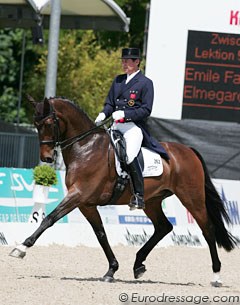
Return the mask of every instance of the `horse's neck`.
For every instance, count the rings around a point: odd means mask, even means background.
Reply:
[[[87,163],[89,162],[90,169],[91,168],[93,161],[98,159],[99,155],[99,147],[105,147],[106,154],[101,155],[101,162],[98,163],[103,165],[104,161],[108,165],[108,159],[104,160],[104,155],[107,155],[110,139],[108,135],[102,131],[101,132],[97,131],[92,133],[83,140],[75,142],[69,151],[68,149],[62,151],[64,162],[67,168],[74,164],[74,167],[79,167],[84,166],[84,172],[88,168]]]
[[[86,119],[81,116],[77,115],[75,115],[67,121],[67,126],[65,135],[65,139],[72,137],[74,137],[82,134],[88,131],[92,128],[94,127],[94,126],[89,119]]]
[[[63,100],[59,100],[57,105],[54,103],[55,108],[58,112],[58,116],[65,122],[66,126],[63,140],[79,135],[91,129],[94,125],[93,123],[88,117],[82,110],[76,108],[68,102],[67,102]]]

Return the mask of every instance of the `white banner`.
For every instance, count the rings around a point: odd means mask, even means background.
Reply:
[[[33,197],[32,170],[12,169],[0,168],[0,244],[14,245],[21,242],[35,231],[39,225],[41,220],[31,213],[35,207]],[[151,221],[142,210],[138,210],[130,211],[128,206],[111,206],[98,207],[98,208],[111,245],[118,245],[118,244],[139,246],[145,243],[153,233],[153,227]],[[158,246],[179,245],[200,246],[198,247],[207,246],[199,228],[192,216],[181,203],[176,196],[171,196],[162,202],[163,211],[168,219],[173,224],[173,231],[160,242]],[[77,208],[44,233],[36,243],[40,245],[47,245],[53,243],[62,244],[72,246],[79,245],[94,246],[98,246],[98,242],[90,225]],[[233,224],[233,228],[229,228],[240,241],[240,181],[224,180],[217,179],[213,181],[225,205],[226,209]],[[50,189],[49,197],[45,206],[44,213],[49,214],[64,197],[66,193],[66,188],[64,182],[64,171],[58,172],[58,184]]]

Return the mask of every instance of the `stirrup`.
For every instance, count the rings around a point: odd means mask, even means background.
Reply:
[[[143,196],[142,196],[137,193],[135,194],[131,197],[131,200],[129,204],[130,210],[141,209],[145,209],[145,206]]]

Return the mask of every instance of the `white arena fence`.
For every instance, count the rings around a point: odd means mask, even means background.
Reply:
[[[32,169],[8,168],[0,168],[0,244],[5,245],[15,245],[22,242],[27,237],[39,226],[42,217],[46,214],[50,213],[60,202],[66,194],[66,188],[64,182],[65,171],[57,171],[58,179],[58,183],[50,188],[48,198],[42,210],[37,211],[33,209],[35,204],[33,198],[33,178]],[[111,245],[120,245],[141,246],[148,240],[153,233],[153,227],[150,220],[146,216],[143,211],[136,210],[131,212],[127,206],[112,206],[98,207]],[[43,234],[38,240],[36,244],[41,245],[60,244],[68,246],[82,245],[95,247],[100,246],[90,225],[77,208],[46,231]],[[173,196],[163,201],[163,209],[165,214],[173,225],[173,231],[164,238],[157,246],[183,245],[198,247],[206,247],[206,243],[198,226],[190,213],[186,210],[175,196]],[[233,224],[229,229],[238,239],[240,245],[240,181],[214,179],[213,181],[224,203]]]

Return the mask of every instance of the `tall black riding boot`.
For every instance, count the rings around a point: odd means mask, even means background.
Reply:
[[[145,207],[144,200],[143,195],[144,197],[144,182],[140,165],[137,158],[136,158],[129,164],[128,165],[129,172],[132,182],[134,191],[134,195],[131,199],[131,201],[129,205],[131,208],[144,209]]]

